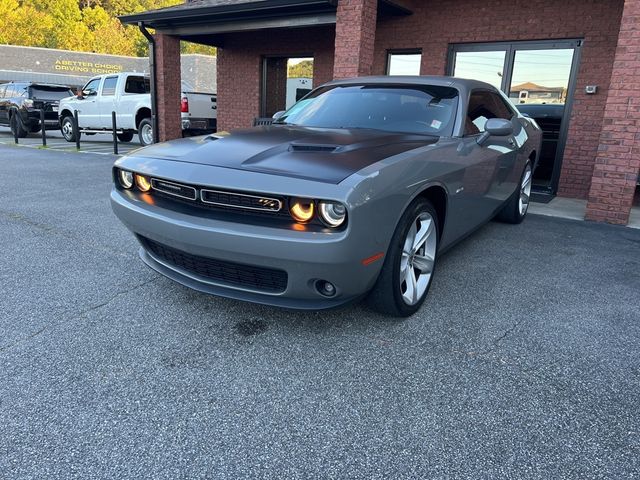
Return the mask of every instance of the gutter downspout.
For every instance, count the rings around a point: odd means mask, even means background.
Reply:
[[[143,22],[138,22],[138,26],[140,31],[148,41],[149,45],[150,73],[150,85],[151,107],[153,134],[153,143],[158,143],[158,134],[159,130],[158,125],[157,107],[156,60],[156,46],[154,37],[146,28]]]

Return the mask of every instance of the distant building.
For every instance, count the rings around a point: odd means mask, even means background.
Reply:
[[[566,101],[566,97],[567,89],[564,87],[550,87],[542,86],[531,82],[527,82],[517,85],[513,85],[510,90],[510,96],[516,104],[564,104]]]
[[[84,85],[94,75],[127,71],[149,73],[149,57],[130,57],[34,47],[0,45],[0,83],[12,81],[32,81],[61,84],[76,87]],[[216,57],[197,54],[186,54],[181,56],[181,71],[182,81],[194,91],[216,93]]]

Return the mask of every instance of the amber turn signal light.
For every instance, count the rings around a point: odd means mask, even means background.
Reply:
[[[151,184],[150,181],[148,177],[142,175],[136,174],[135,177],[136,185],[140,191],[147,193],[151,188]]]
[[[313,200],[307,199],[294,199],[290,205],[290,213],[294,219],[298,222],[302,223],[306,223],[310,221],[313,217],[314,213],[314,204]]]

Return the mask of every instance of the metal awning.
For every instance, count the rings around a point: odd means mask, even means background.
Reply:
[[[336,23],[337,0],[207,0],[202,3],[185,3],[180,5],[119,17],[123,24],[135,25],[142,23],[147,27],[155,29],[164,33],[178,36],[186,40],[191,40],[215,45],[219,43],[215,36],[226,33],[279,28],[292,28],[331,25]],[[389,0],[379,0],[379,15],[409,15],[411,11]],[[212,36],[208,42],[206,36]]]

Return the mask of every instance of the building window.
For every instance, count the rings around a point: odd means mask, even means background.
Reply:
[[[389,51],[387,59],[387,75],[420,75],[421,55],[421,50],[413,50],[411,51]]]

